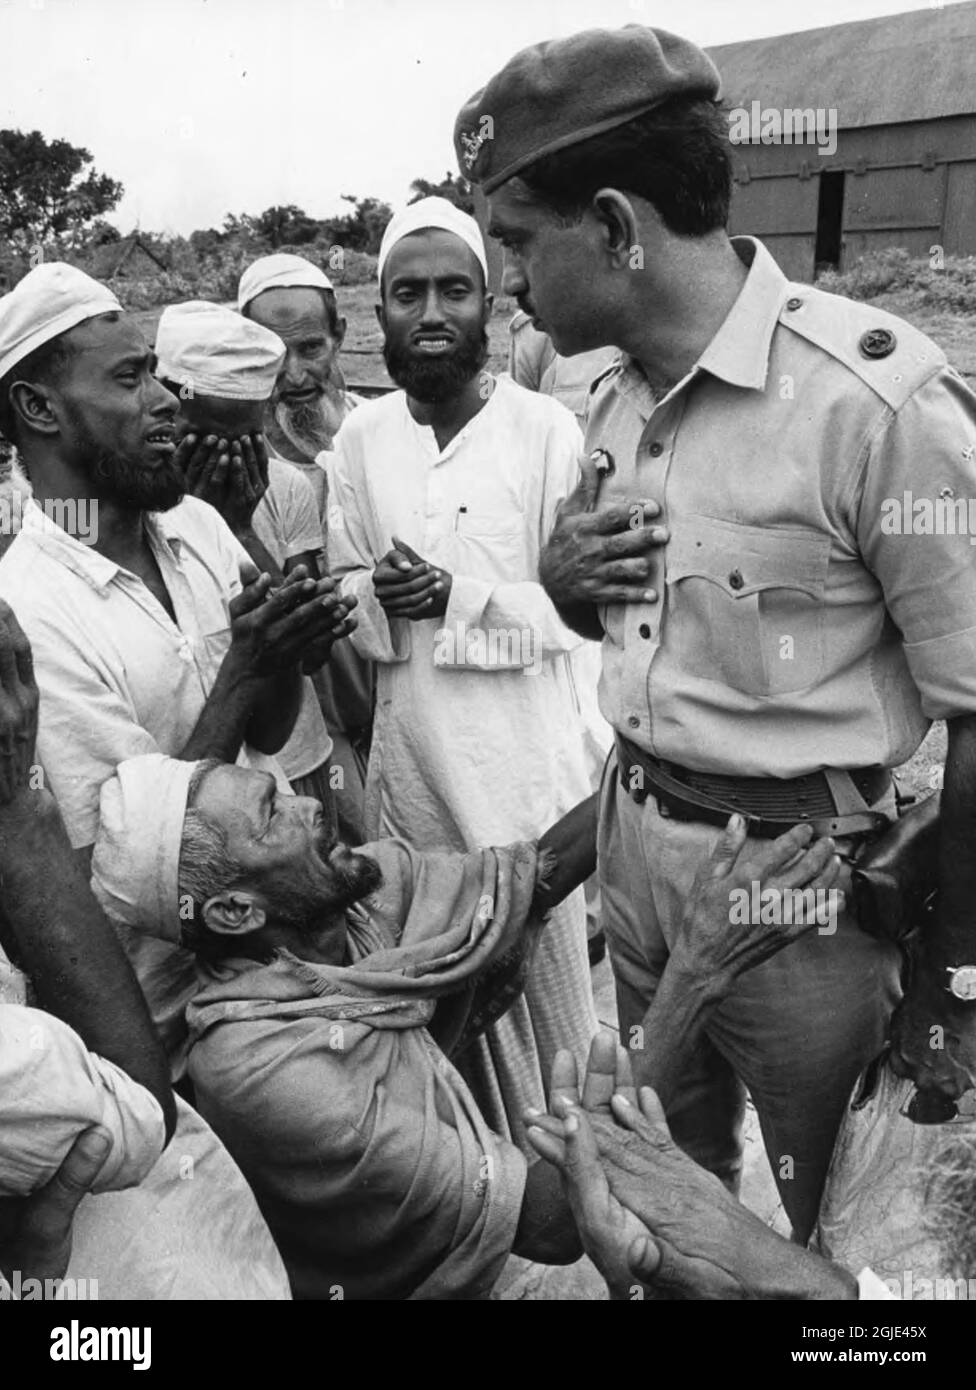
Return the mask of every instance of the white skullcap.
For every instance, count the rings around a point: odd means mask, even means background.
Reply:
[[[155,754],[145,754],[123,760],[101,788],[98,836],[92,854],[91,885],[96,898],[112,922],[176,943],[180,938],[178,868],[190,781],[198,764]]]
[[[444,198],[432,196],[411,204],[391,220],[384,233],[378,256],[377,275],[381,283],[384,265],[394,245],[404,237],[419,231],[432,228],[445,230],[456,235],[469,246],[476,256],[483,270],[486,284],[488,279],[487,259],[481,231],[474,219]]]
[[[109,289],[77,268],[61,262],[42,263],[29,272],[11,292],[0,298],[0,378],[40,346],[90,318],[109,312],[121,312],[122,306]]]
[[[157,375],[171,382],[190,385],[196,394],[246,401],[264,401],[270,397],[286,351],[285,345],[276,334],[230,309],[207,301],[190,301],[165,308],[159,322],[156,335]]]
[[[319,268],[302,257],[286,253],[276,253],[257,259],[242,273],[238,290],[238,310],[242,311],[252,300],[265,291],[273,288],[304,287],[333,290],[332,283]]]

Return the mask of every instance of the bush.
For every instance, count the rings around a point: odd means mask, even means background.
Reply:
[[[929,257],[911,258],[906,248],[890,247],[861,257],[845,272],[827,271],[818,278],[818,288],[858,300],[872,300],[886,294],[897,295],[903,304],[962,313],[976,313],[976,257],[946,257],[943,269],[935,269]]]

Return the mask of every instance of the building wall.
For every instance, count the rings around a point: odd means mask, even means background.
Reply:
[[[972,115],[925,122],[838,132],[836,153],[821,153],[816,145],[736,145],[733,160],[736,183],[730,225],[734,233],[751,233],[765,240],[789,277],[809,281],[813,276],[821,172],[845,170],[841,269],[869,251],[888,246],[905,246],[912,255],[927,255],[935,244],[951,255],[976,255],[976,115]]]

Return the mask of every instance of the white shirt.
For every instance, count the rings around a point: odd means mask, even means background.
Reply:
[[[297,467],[272,455],[269,459],[268,487],[255,510],[252,523],[255,534],[281,569],[288,559],[310,552],[319,553],[325,547],[317,503],[311,484]],[[289,780],[305,776],[318,768],[330,758],[333,747],[312,681],[307,675],[303,680],[302,700],[291,737],[275,757]]]
[[[151,751],[177,756],[194,730],[230,644],[229,603],[241,591],[240,564],[249,558],[215,510],[206,503],[188,497],[171,511],[146,517],[147,534],[176,614],[175,624],[141,579],[71,536],[47,517],[32,499],[25,509],[21,531],[0,564],[0,596],[11,605],[32,645],[36,678],[41,694],[37,752],[75,848],[93,843],[97,834],[99,788],[122,760]],[[245,762],[281,773],[274,760],[249,749]]]
[[[380,662],[374,734],[367,787],[366,820],[368,836],[399,835],[418,848],[467,848],[538,834],[590,792],[583,729],[569,655],[582,641],[563,624],[538,581],[538,559],[560,503],[576,485],[581,434],[566,408],[500,377],[486,405],[441,452],[432,429],[415,423],[402,391],[359,406],[339,431],[330,465],[329,555],[333,573],[359,602],[352,643],[362,655]],[[444,618],[389,623],[373,592],[372,570],[392,544],[394,533],[454,578]]]

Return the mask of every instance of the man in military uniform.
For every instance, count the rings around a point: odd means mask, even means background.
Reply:
[[[518,54],[460,112],[454,137],[462,169],[489,197],[490,231],[507,249],[503,287],[565,356],[615,343],[623,359],[593,386],[586,450],[604,450],[602,484],[589,460],[540,560],[542,580],[567,623],[603,641],[602,710],[615,728],[618,756],[602,785],[600,872],[623,1037],[640,1072],[643,1017],[657,987],[691,879],[733,808],[759,837],[808,820],[847,858],[894,813],[890,771],[912,755],[934,718],[949,721],[939,858],[940,910],[901,1004],[898,949],[863,932],[848,909],[742,979],[709,1021],[705,1043],[690,1055],[669,1118],[682,1146],[735,1187],[744,1082],[753,1094],[780,1194],[799,1238],[809,1235],[839,1119],[856,1076],[892,1033],[892,1063],[925,1089],[953,1098],[972,1084],[976,1066],[976,666],[976,555],[966,534],[890,534],[891,499],[976,496],[976,399],[932,342],[896,317],[787,281],[761,242],[725,233],[731,182],[727,124],[717,103],[720,77],[704,51],[673,35],[636,25],[539,44]]]

